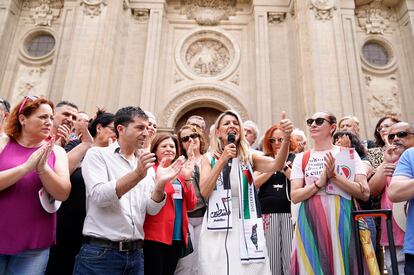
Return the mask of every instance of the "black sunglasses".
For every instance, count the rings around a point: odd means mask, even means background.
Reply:
[[[280,143],[282,143],[284,139],[282,138],[270,138],[269,140],[270,144],[272,144],[276,142],[277,141]]]
[[[181,141],[185,143],[186,142],[188,142],[191,137],[193,140],[199,137],[199,134],[195,133],[194,133],[190,134],[191,135],[181,137]]]
[[[311,126],[314,121],[317,126],[321,126],[324,122],[324,121],[328,121],[326,122],[331,123],[330,121],[324,118],[320,117],[315,119],[310,118],[306,120],[307,125],[310,126]]]
[[[395,136],[397,136],[399,138],[404,138],[408,136],[409,135],[410,135],[414,134],[414,133],[403,131],[399,131],[401,132],[398,132],[394,134],[389,134],[388,136],[388,140],[390,141],[394,140]]]

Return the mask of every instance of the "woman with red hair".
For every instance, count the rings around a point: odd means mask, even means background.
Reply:
[[[291,218],[290,185],[289,176],[290,178],[291,164],[295,155],[290,153],[283,169],[279,171],[263,173],[256,171],[254,172],[255,184],[259,190],[258,195],[262,210],[265,236],[270,262],[270,266],[272,274],[289,274],[290,264],[290,258],[293,234],[293,226]],[[284,134],[280,124],[275,124],[266,131],[263,140],[263,150],[265,155],[274,158],[276,157],[281,147],[284,140]],[[289,140],[290,142],[289,152],[293,151],[297,148],[295,138],[291,136]]]
[[[65,151],[61,147],[54,145],[54,140],[48,140],[52,127],[54,104],[50,101],[43,98],[27,96],[11,111],[5,129],[7,136],[0,138],[0,207],[1,211],[0,220],[0,235],[3,240],[0,244],[0,274],[44,274],[48,259],[50,246],[55,242],[56,218],[52,204],[40,200],[41,194],[51,194],[47,201],[66,200],[69,195],[71,188],[69,179],[68,162]]]

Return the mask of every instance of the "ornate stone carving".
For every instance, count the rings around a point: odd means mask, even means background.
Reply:
[[[269,24],[278,24],[282,22],[286,19],[286,12],[268,12],[268,20]]]
[[[57,19],[60,16],[61,10],[63,7],[63,0],[36,0],[32,1],[26,0],[23,5],[23,8],[27,8],[30,9],[30,16],[33,20],[36,26],[51,26],[53,20]]]
[[[365,75],[365,86],[367,97],[368,104],[370,113],[374,116],[379,118],[386,114],[397,116],[401,116],[401,107],[400,94],[398,86],[398,82],[395,76],[393,75],[386,77],[378,77],[370,75]]]
[[[228,20],[229,16],[235,15],[236,0],[183,0],[184,4],[183,6],[182,13],[186,15],[188,19],[194,19],[200,25],[212,26],[219,24],[220,20]]]
[[[237,72],[230,81],[231,82],[236,85],[239,86],[240,82],[240,77],[239,72]]]
[[[80,5],[84,7],[84,13],[92,18],[100,15],[104,7],[107,5],[106,0],[82,0],[80,4]]]
[[[176,72],[175,71],[175,75],[174,79],[175,78],[174,82],[177,83],[178,83],[184,80],[184,79],[180,73]]]
[[[230,61],[230,55],[229,51],[225,45],[219,41],[211,39],[201,39],[191,44],[187,50],[185,57],[185,62],[191,69],[195,74],[206,77],[213,76],[220,74],[228,65]]]
[[[150,14],[150,10],[148,9],[140,8],[136,8],[138,9],[131,9],[132,16],[140,23],[144,23],[148,22]]]
[[[385,6],[382,2],[382,0],[376,0],[369,4],[359,7],[356,11],[356,15],[358,19],[358,23],[361,28],[365,30],[367,34],[383,34],[389,26],[391,21],[396,21],[396,17],[395,13],[392,9]]]
[[[333,11],[336,10],[334,0],[311,0],[311,5],[310,9],[314,10],[315,17],[316,19],[324,21],[332,19],[333,15]]]
[[[206,87],[197,87],[186,91],[175,98],[166,106],[162,112],[162,116],[160,119],[160,126],[167,128],[173,128],[174,120],[183,109],[195,103],[200,102],[212,102],[220,105],[224,107],[223,109],[232,109],[237,111],[243,119],[247,119],[247,112],[240,102],[233,97],[224,92],[219,89],[212,87],[204,86]]]
[[[47,67],[43,66],[39,67],[25,67],[21,69],[21,76],[18,78],[15,92],[13,94],[15,95],[11,101],[16,102],[26,95],[39,95],[44,93],[47,85],[47,75],[45,78],[45,74],[47,71]]]

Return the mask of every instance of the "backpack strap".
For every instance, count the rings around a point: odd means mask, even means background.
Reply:
[[[310,149],[306,151],[305,151],[303,155],[302,162],[302,171],[304,174],[307,165],[310,158],[311,151]]]

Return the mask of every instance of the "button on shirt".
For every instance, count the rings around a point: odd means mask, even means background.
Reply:
[[[151,199],[151,193],[154,187],[155,172],[153,168],[149,169],[146,177],[142,180],[134,187],[119,199],[116,193],[116,181],[137,167],[137,158],[131,161],[129,161],[120,154],[120,147],[117,141],[114,143],[107,147],[95,147],[90,149],[86,154],[82,163],[82,174],[85,182],[86,192],[86,216],[83,229],[83,235],[108,239],[114,241],[133,240],[144,239],[144,235],[143,226],[146,214],[155,215],[161,210],[165,203],[165,199],[158,203]]]

